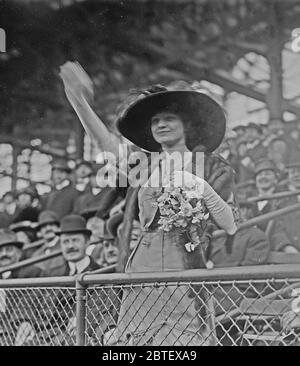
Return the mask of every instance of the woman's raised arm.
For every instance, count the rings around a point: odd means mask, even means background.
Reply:
[[[98,143],[101,150],[111,152],[117,155],[120,141],[117,136],[110,132],[102,121],[92,109],[89,103],[93,100],[94,94],[92,81],[88,75],[80,65],[79,63],[68,61],[60,67],[60,76],[63,81],[66,95],[70,103],[75,111],[87,133]]]

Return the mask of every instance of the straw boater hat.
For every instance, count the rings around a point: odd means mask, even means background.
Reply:
[[[159,151],[161,147],[154,139],[151,132],[151,118],[157,113],[170,110],[174,112],[174,107],[180,113],[184,113],[190,120],[192,133],[187,135],[187,146],[191,151],[197,146],[201,145],[205,147],[207,151],[212,152],[220,145],[225,133],[226,122],[225,115],[220,105],[209,96],[201,92],[191,85],[182,81],[178,81],[166,87],[159,85],[154,86],[142,92],[136,93],[136,97],[131,99],[126,105],[125,101],[117,122],[118,128],[122,135],[133,143],[142,148],[149,151]]]

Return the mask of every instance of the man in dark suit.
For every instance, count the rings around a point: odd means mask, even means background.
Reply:
[[[0,269],[15,264],[21,260],[22,256],[22,250],[24,243],[20,242],[17,237],[16,233],[8,229],[0,229]],[[14,270],[9,270],[1,273],[0,276],[1,279],[16,278],[34,278],[42,276],[42,270],[35,266],[29,266]]]
[[[91,257],[86,254],[86,249],[89,244],[89,239],[91,231],[86,228],[86,222],[84,218],[78,215],[68,215],[61,221],[60,240],[63,256],[65,260],[64,264],[45,273],[46,276],[72,276],[80,273],[91,272],[101,268]],[[117,321],[117,310],[120,299],[117,292],[100,288],[94,290],[87,305],[88,311],[87,315],[88,319],[88,327],[87,332],[91,338],[97,334],[99,339],[107,329]],[[64,331],[62,336],[57,343],[63,342],[63,338],[67,336],[72,338],[74,336],[76,320],[75,315],[75,291],[68,290],[66,293],[63,289],[56,292],[56,300],[54,304],[54,309],[52,309],[48,317],[49,321],[48,329],[59,326],[59,331]]]
[[[44,255],[48,255],[56,251],[60,250],[60,243],[59,236],[56,234],[59,230],[59,220],[57,215],[54,211],[46,210],[40,213],[39,218],[38,224],[37,228],[41,237],[44,241],[44,244],[33,253],[33,257],[38,257]],[[64,262],[62,255],[46,260],[37,264],[38,267],[42,268],[43,272],[51,268],[56,267],[60,265]]]
[[[109,210],[122,199],[117,189],[112,187],[106,187],[100,188],[97,182],[97,174],[101,174],[100,169],[103,168],[103,164],[96,164],[96,163],[92,165],[92,169],[88,177],[88,182],[85,186],[84,190],[80,196],[76,200],[74,207],[74,213],[79,214],[92,208],[98,207],[98,217],[105,219],[108,217]],[[82,170],[83,165],[80,165],[78,169],[81,168],[80,172],[82,171],[81,175],[80,179],[82,187],[87,182],[83,180],[87,178],[87,177],[82,177],[83,173],[87,174],[89,172],[87,170],[83,171]]]
[[[86,228],[86,222],[84,218],[78,215],[68,215],[62,219],[61,224],[60,232],[58,233],[60,237],[60,244],[64,260],[63,263],[56,267],[51,268],[43,274],[46,276],[63,276],[74,275],[85,272],[100,269],[100,267],[93,260],[93,259],[86,254],[86,250],[89,244],[89,239],[92,232]]]
[[[52,165],[52,178],[54,186],[53,190],[49,193],[45,199],[44,209],[53,211],[58,215],[59,220],[63,217],[73,212],[74,208],[75,202],[80,193],[76,189],[70,181],[69,176],[71,170],[65,160],[61,160],[59,161],[55,161]]]

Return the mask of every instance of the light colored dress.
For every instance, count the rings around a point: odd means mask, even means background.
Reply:
[[[209,337],[205,335],[205,323],[200,310],[202,298],[187,285],[167,285],[169,286],[148,284],[144,286],[134,285],[124,289],[117,327],[108,339],[107,345],[117,344],[122,345],[185,346],[209,345]],[[158,208],[153,205],[155,201],[155,194],[159,193],[162,189],[142,186],[139,191],[138,197],[140,222],[142,227],[142,232],[139,242],[129,258],[125,271],[129,273],[142,272],[151,272],[180,271],[186,268],[185,264],[187,253],[184,247],[185,242],[181,233],[176,230],[165,232],[158,229],[157,223],[159,216]],[[233,233],[236,229],[231,209],[205,181],[204,194],[206,205],[214,218],[228,233]],[[202,308],[206,305],[202,301]]]

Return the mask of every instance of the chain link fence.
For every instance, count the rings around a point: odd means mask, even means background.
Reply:
[[[266,266],[207,270],[194,270],[174,273],[140,274],[120,274],[82,275],[76,278],[60,279],[36,279],[25,285],[25,280],[0,280],[0,345],[93,345],[97,346],[108,345],[194,346],[251,345],[283,345],[296,346],[300,345],[300,269],[295,265],[270,265]]]

